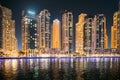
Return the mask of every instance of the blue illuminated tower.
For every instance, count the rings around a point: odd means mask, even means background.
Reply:
[[[26,53],[26,56],[36,56],[36,53],[38,53],[38,32],[37,29],[38,31],[37,22],[37,17],[35,16],[35,12],[31,11],[27,11],[25,12],[24,10],[22,16],[23,16],[22,23],[22,51]]]

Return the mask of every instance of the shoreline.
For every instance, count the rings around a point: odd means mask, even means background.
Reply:
[[[56,59],[57,57],[57,59],[66,58],[120,58],[120,56],[67,56],[59,57],[53,56],[43,57],[39,56],[41,57],[0,57],[0,59],[50,59],[48,58],[52,59]]]

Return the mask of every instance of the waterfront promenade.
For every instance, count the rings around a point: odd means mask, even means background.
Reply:
[[[17,56],[19,57],[8,56],[0,57],[0,59],[34,59],[47,58],[111,58],[115,57],[116,58],[120,58],[120,54],[93,54],[89,55],[91,54],[86,55],[82,56],[84,55],[69,55],[65,54],[59,55],[61,54],[52,54],[54,55],[48,54],[42,54],[38,56]]]

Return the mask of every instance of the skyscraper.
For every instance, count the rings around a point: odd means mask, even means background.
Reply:
[[[53,20],[52,31],[52,48],[55,49],[59,49],[60,51],[61,47],[61,34],[60,21],[58,19],[54,19],[56,20]]]
[[[83,13],[79,15],[78,20],[79,20],[77,24],[76,25],[76,42],[75,40],[76,44],[76,52],[78,52],[82,54],[84,51],[84,26],[86,22],[85,21],[86,16],[88,15]]]
[[[114,13],[113,20],[113,26],[111,28],[111,48],[114,48],[120,51],[120,1],[118,6],[119,8],[119,10],[118,11]]]
[[[92,43],[92,51],[95,52],[95,50],[101,52],[103,52],[104,49],[108,48],[108,38],[106,32],[106,16],[105,18],[104,14],[99,14],[95,15],[94,19],[92,33],[93,31],[92,35],[93,33],[92,38],[93,38]]]
[[[84,45],[84,50],[85,52],[89,52],[89,54],[92,50],[92,34],[93,22],[93,18],[87,18],[86,16],[84,27],[84,43],[83,47]]]
[[[38,32],[37,19],[34,12],[32,11],[23,11],[23,12],[22,16],[23,14],[22,22],[22,51],[26,53],[26,56],[35,56],[36,54],[37,52],[38,54]]]
[[[66,11],[62,14],[62,50],[66,52],[73,52],[73,16],[72,12]]]
[[[96,17],[92,18],[90,18],[87,16],[88,15],[83,13],[79,15],[79,20],[77,24],[76,25],[76,52],[80,52],[78,53],[83,54],[87,52],[88,53],[103,52],[105,51],[103,50],[108,48],[108,39],[106,31],[106,19],[104,15],[102,14],[98,14],[94,16]]]
[[[39,15],[38,21],[39,33],[39,49],[49,49],[51,46],[51,36],[50,32],[51,34],[50,20],[50,12],[47,10],[45,9],[41,11]]]
[[[15,36],[15,22],[16,21],[12,20],[12,11],[9,9],[0,5],[0,51],[1,51],[6,54],[10,54],[15,52],[16,54],[17,50],[17,40]]]

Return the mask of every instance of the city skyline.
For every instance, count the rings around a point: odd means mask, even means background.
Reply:
[[[106,1],[108,0],[104,1],[104,0],[99,1],[95,1],[91,2],[86,0],[84,1],[77,1],[73,2],[77,4],[72,5],[72,1],[69,1],[68,5],[66,0],[65,2],[67,4],[65,7],[65,4],[63,6],[59,6],[59,4],[57,8],[57,5],[52,6],[54,5],[51,4],[57,4],[57,2],[55,1],[49,3],[49,5],[47,5],[49,1],[45,0],[46,1],[41,1],[41,2],[37,0],[35,1],[37,2],[33,2],[30,0],[27,4],[27,1],[22,1],[17,1],[21,4],[19,5],[15,5],[17,4],[13,5],[15,6],[11,5],[15,2],[17,2],[13,0],[13,3],[12,2],[11,0],[10,2],[6,0],[5,3],[3,0],[1,4],[4,6],[9,8],[12,9],[13,13],[13,19],[17,20],[16,21],[16,36],[18,40],[18,48],[21,49],[21,30],[20,32],[21,28],[21,20],[22,10],[29,10],[29,9],[33,10],[38,14],[41,10],[45,8],[49,10],[52,16],[51,19],[50,23],[51,22],[53,21],[51,20],[58,18],[61,22],[61,12],[65,10],[69,10],[73,12],[74,22],[74,28],[76,23],[77,23],[77,18],[79,14],[83,12],[89,15],[95,16],[93,15],[101,13],[105,14],[105,15],[107,18],[107,33],[109,37],[109,49],[110,47],[110,34],[108,34],[111,30],[110,31],[112,24],[112,20],[114,12],[118,10],[118,2],[117,0],[115,1]],[[44,4],[41,7],[37,4],[39,3],[42,4]],[[96,4],[99,4],[97,5],[91,5],[95,3],[92,2],[96,2]],[[24,6],[19,6],[22,4],[22,2],[23,2],[23,5]],[[57,1],[61,3],[63,2],[61,1]],[[107,4],[107,5],[104,4],[108,3]],[[102,9],[103,7],[104,9],[104,10]],[[52,23],[49,24],[52,25]],[[82,4],[81,6],[79,5]],[[54,10],[55,8],[55,12]],[[15,14],[16,13],[18,14]]]
[[[0,80],[105,80],[120,80],[120,22],[120,0],[63,0],[0,0]]]

